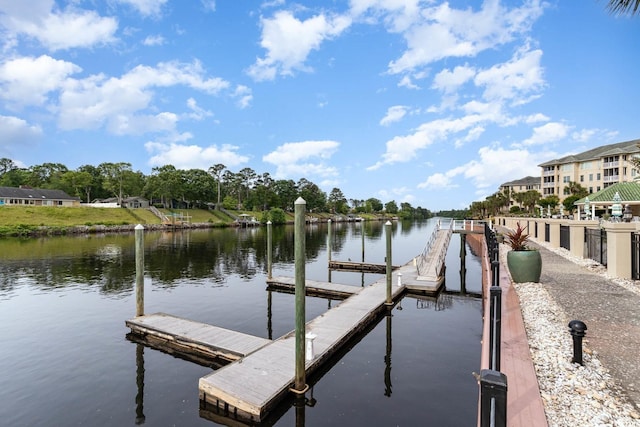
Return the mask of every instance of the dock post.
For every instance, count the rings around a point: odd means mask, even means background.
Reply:
[[[466,294],[466,233],[460,233],[461,238],[460,245],[461,246],[460,251],[460,258],[461,262],[460,273],[460,291],[462,294]]]
[[[144,227],[139,223],[135,228],[135,245],[136,279],[136,316],[144,316],[144,233]]]
[[[294,390],[299,393],[303,393],[306,389],[305,354],[305,266],[306,262],[305,247],[305,225],[306,201],[300,197],[295,201],[294,242],[295,270],[295,317],[296,321],[295,334],[295,346],[296,350],[295,361],[295,377]]]
[[[328,269],[328,282],[331,282],[331,269],[330,265],[332,258],[331,247],[332,249],[332,220],[328,218],[328,228],[327,247]]]
[[[392,294],[391,290],[392,282],[392,259],[391,236],[391,227],[392,225],[390,221],[385,222],[386,248],[386,305],[392,305]]]
[[[362,248],[362,261],[364,264],[365,260],[365,245],[364,222],[362,221],[360,222],[361,226],[361,230]]]
[[[136,406],[136,413],[135,424],[140,425],[144,424],[146,418],[144,414],[144,380],[145,376],[144,359],[144,346],[141,344],[136,344],[136,377],[137,393],[135,398]]]
[[[267,275],[268,279],[272,279],[272,223],[270,220],[266,222],[267,228]]]

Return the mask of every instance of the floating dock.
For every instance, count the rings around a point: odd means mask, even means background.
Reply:
[[[305,287],[306,295],[325,298],[340,299],[344,299],[361,291],[364,288],[351,285],[338,284],[330,282],[324,282],[309,280],[305,280]],[[293,294],[295,293],[295,278],[286,276],[279,276],[271,279],[267,279],[267,290]]]
[[[342,261],[338,261],[330,260],[328,264],[330,270],[338,271],[361,272],[379,274],[386,274],[386,264],[367,263],[363,262]],[[400,267],[396,266],[392,266],[392,270],[396,270]]]
[[[199,396],[202,404],[214,408],[211,414],[222,413],[254,424],[262,422],[269,414],[290,392],[295,380],[295,330],[276,340],[269,340],[165,314],[140,316],[125,322],[136,340],[160,349],[189,354],[196,360],[224,361],[227,365],[200,379],[199,384]],[[401,267],[393,267],[394,272],[391,278],[391,303],[387,304],[387,276],[370,285],[363,287],[305,280],[307,294],[344,300],[320,316],[306,323],[305,334],[313,334],[313,357],[306,360],[305,367],[308,378],[326,367],[332,359],[348,348],[350,341],[370,328],[376,318],[387,311],[406,293],[437,296],[444,283],[444,258],[452,229],[438,233],[422,255]],[[351,269],[350,271],[386,273],[386,265],[332,261],[333,265]],[[295,293],[295,279],[286,277],[269,279],[267,290]]]
[[[131,332],[150,345],[172,353],[175,351],[214,361],[222,361],[228,363],[242,358],[269,344],[270,340],[190,320],[163,313],[157,313],[149,315],[136,317],[125,322],[126,326],[130,328]]]

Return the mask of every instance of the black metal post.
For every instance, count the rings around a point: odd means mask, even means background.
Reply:
[[[492,272],[492,286],[495,287],[499,287],[500,285],[499,276],[500,274],[499,261],[495,260],[491,262]]]
[[[571,320],[568,325],[573,339],[573,354],[572,363],[577,363],[583,366],[583,359],[582,342],[583,338],[586,334],[587,327],[585,323],[579,320]]]
[[[507,423],[507,377],[502,373],[494,370],[486,369],[482,369],[480,377],[480,392],[481,396],[480,427],[506,427]]]
[[[489,367],[496,371],[500,371],[500,354],[501,332],[501,287],[492,286],[490,289],[490,317],[489,352],[490,350],[489,359]]]

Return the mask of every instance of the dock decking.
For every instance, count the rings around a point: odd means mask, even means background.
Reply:
[[[158,313],[149,315],[141,316],[125,321],[126,326],[134,333],[141,336],[151,336],[160,346],[165,345],[170,348],[186,353],[194,354],[200,357],[208,357],[213,360],[220,359],[231,362],[246,356],[270,343],[270,340],[186,319],[163,313]]]
[[[295,380],[295,334],[291,332],[239,361],[231,364],[200,379],[199,385],[200,399],[212,405],[217,406],[243,417],[259,423],[289,390]],[[324,314],[306,323],[306,333],[316,335],[313,345],[315,358],[306,361],[306,371],[309,376],[354,336],[367,327],[371,320],[386,308],[386,278],[369,286],[362,288],[360,292],[344,301]],[[392,296],[394,301],[404,292],[404,287],[392,286]]]
[[[351,285],[338,284],[330,282],[326,282],[306,280],[305,285],[306,296],[312,296],[337,299],[344,299],[361,291],[364,288]],[[269,290],[286,293],[295,293],[295,277],[279,276],[271,279],[267,279],[267,290]]]
[[[330,260],[328,264],[330,270],[341,271],[360,272],[380,274],[386,274],[386,264],[381,264],[361,262],[343,261]],[[397,270],[400,266],[392,266],[392,270]]]

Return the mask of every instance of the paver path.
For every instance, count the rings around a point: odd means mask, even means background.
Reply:
[[[569,318],[581,320],[587,324],[586,347],[596,351],[603,366],[607,368],[617,384],[621,386],[636,406],[640,408],[640,295],[628,290],[612,281],[541,246],[540,248],[543,263],[541,283],[554,299],[564,310]],[[571,345],[571,338],[567,329],[567,345]]]

